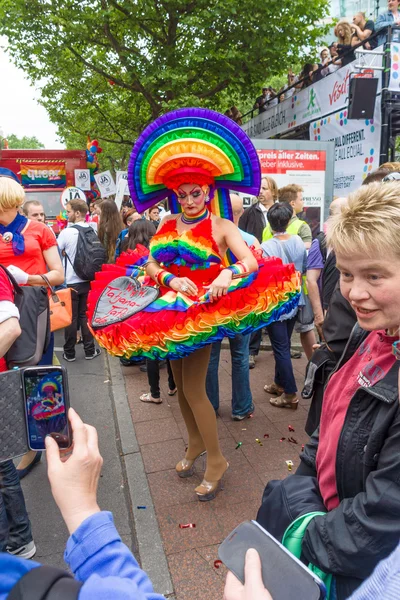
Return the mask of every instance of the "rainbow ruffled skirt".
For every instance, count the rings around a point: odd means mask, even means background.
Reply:
[[[217,301],[210,302],[205,287],[219,274],[220,265],[213,265],[207,269],[191,270],[189,275],[199,288],[198,298],[190,297],[167,288],[160,288],[160,296],[141,311],[126,319],[103,328],[92,331],[99,344],[112,355],[132,359],[176,359],[184,357],[204,346],[220,340],[226,336],[233,337],[237,334],[247,334],[280,319],[285,315],[289,317],[296,313],[300,295],[300,276],[292,264],[286,265],[278,258],[258,259],[259,271],[243,278],[233,280],[227,294]],[[88,319],[90,327],[97,301],[105,287],[115,278],[126,275],[133,276],[141,274],[137,267],[146,262],[148,251],[143,248],[122,254],[115,265],[105,265],[92,283],[88,306]],[[144,284],[154,285],[153,281],[146,277]]]

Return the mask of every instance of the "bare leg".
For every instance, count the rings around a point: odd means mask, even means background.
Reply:
[[[313,345],[316,344],[316,340],[314,330],[311,330],[311,331],[300,333],[300,340],[304,351],[308,360],[310,360],[312,355],[314,351],[313,349]]]

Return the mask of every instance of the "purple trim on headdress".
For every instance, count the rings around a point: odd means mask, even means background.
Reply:
[[[137,171],[141,166],[137,163],[138,155],[150,137],[165,125],[185,119],[202,120],[208,121],[226,129],[235,136],[247,157],[244,163],[241,157],[243,166],[250,165],[251,173],[247,173],[252,180],[250,185],[227,180],[216,180],[216,187],[220,189],[230,189],[254,195],[258,195],[261,182],[261,170],[258,155],[251,141],[243,130],[233,121],[224,115],[208,109],[198,108],[186,108],[176,110],[161,116],[145,128],[134,145],[131,155],[128,168],[128,184],[133,202],[138,211],[142,212],[161,200],[173,196],[173,191],[164,188],[139,197],[140,189],[136,188]],[[188,122],[186,127],[197,126]]]

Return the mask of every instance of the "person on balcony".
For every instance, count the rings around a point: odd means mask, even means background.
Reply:
[[[388,0],[388,11],[378,16],[378,17],[375,23],[375,31],[381,31],[381,32],[377,39],[377,44],[378,46],[386,42],[387,34],[386,28],[389,26],[400,25],[399,0]]]
[[[258,114],[260,114],[266,111],[268,107],[268,102],[270,97],[269,86],[268,88],[267,86],[262,88],[262,95],[256,98],[255,103],[253,108],[258,110]]]
[[[352,28],[353,32],[352,45],[358,44],[359,42],[364,41],[371,37],[375,30],[375,26],[373,20],[367,20],[364,12],[357,12],[353,17],[353,21]],[[370,40],[364,44],[364,48],[368,50],[374,49],[377,45],[375,37],[374,39]]]

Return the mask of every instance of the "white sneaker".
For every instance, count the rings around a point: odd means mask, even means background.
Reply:
[[[29,559],[33,557],[36,553],[37,549],[33,540],[27,544],[15,549],[10,549],[12,548],[7,547],[7,552],[10,554],[20,558]]]

